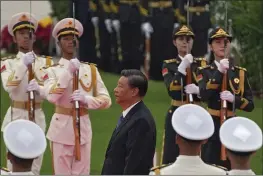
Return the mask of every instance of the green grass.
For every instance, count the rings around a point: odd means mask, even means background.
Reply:
[[[92,125],[93,135],[92,144],[91,167],[91,175],[100,174],[104,159],[105,152],[110,138],[113,130],[117,123],[118,118],[121,112],[120,108],[115,102],[113,91],[116,85],[119,76],[114,75],[107,73],[101,73],[104,81],[110,93],[113,102],[112,107],[106,110],[90,111],[90,116]],[[164,86],[163,82],[157,82],[149,81],[149,89],[146,97],[145,98],[145,103],[150,109],[155,118],[158,133],[157,142],[158,151],[161,151],[162,138],[163,132],[164,122],[166,113],[169,107],[170,99]],[[238,112],[238,115],[240,115],[251,118],[253,120],[262,127],[262,100],[255,100],[256,107],[252,113]],[[49,146],[45,153],[42,167],[41,174],[49,175],[52,174],[51,155]],[[262,150],[259,150],[253,158],[252,163],[252,169],[258,174],[262,174],[262,165],[263,161],[262,154]],[[9,105],[9,97],[1,87],[1,113],[2,121],[4,116]],[[48,127],[53,113],[54,106],[47,102],[45,102],[43,106],[46,116],[47,127]],[[1,136],[1,166],[6,166],[5,155],[5,147],[2,138],[2,133]]]

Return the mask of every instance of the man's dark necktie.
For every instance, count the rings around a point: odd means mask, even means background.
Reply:
[[[123,115],[121,115],[118,121],[118,123],[116,127],[116,130],[124,120],[124,119]]]

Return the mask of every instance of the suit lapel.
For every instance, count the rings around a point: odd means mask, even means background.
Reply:
[[[127,123],[134,113],[138,111],[138,109],[139,109],[145,104],[141,101],[135,105],[128,113],[124,119],[124,120],[117,129],[116,127],[112,135],[112,137],[110,141],[111,144],[114,139],[125,125]]]

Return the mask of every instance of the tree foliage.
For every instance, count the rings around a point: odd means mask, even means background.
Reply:
[[[49,1],[51,5],[52,11],[51,15],[52,17],[56,17],[58,21],[69,16],[69,0],[49,0]]]

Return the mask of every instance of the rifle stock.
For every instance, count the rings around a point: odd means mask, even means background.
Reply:
[[[81,157],[80,146],[80,110],[79,102],[77,101],[74,102],[73,115],[73,126],[75,137],[75,156],[76,160],[80,161]],[[79,70],[77,70],[73,75],[73,92],[76,90],[78,90],[79,76]],[[73,37],[74,35],[73,43],[75,48],[75,52],[74,54],[78,59],[79,57],[79,55],[77,45],[77,40],[74,32]],[[73,20],[74,30],[75,28],[75,6],[76,0],[73,0],[73,16],[74,22]],[[98,35],[97,37],[99,37]]]
[[[79,113],[80,115],[79,110],[79,102],[77,101],[74,102],[75,107],[73,111],[73,126],[75,137],[75,156],[76,160],[80,160],[81,159],[80,156],[81,156],[80,151],[80,118]],[[74,74],[73,81],[73,91],[78,90],[78,72]]]
[[[150,36],[148,36],[147,38],[146,36],[145,43],[145,52],[144,67],[144,71],[147,78],[148,79],[149,79],[149,75],[150,63]]]
[[[221,101],[221,107],[220,120],[220,124],[222,125],[226,119],[227,115],[227,103],[224,99],[224,101]],[[227,74],[225,73],[223,77],[222,90],[222,92],[226,90],[227,90]],[[221,144],[221,160],[226,160],[226,153],[224,145]]]
[[[192,78],[191,67],[190,67],[186,69],[187,74],[186,83],[187,85],[192,83]],[[186,102],[188,103],[192,103],[193,101],[193,99],[192,94],[188,94],[188,96],[186,96]]]
[[[35,122],[35,98],[34,93],[35,92],[32,91],[28,92],[28,114],[29,120]],[[32,68],[32,64],[28,66],[28,82],[29,82],[33,79],[34,79],[33,71]]]

